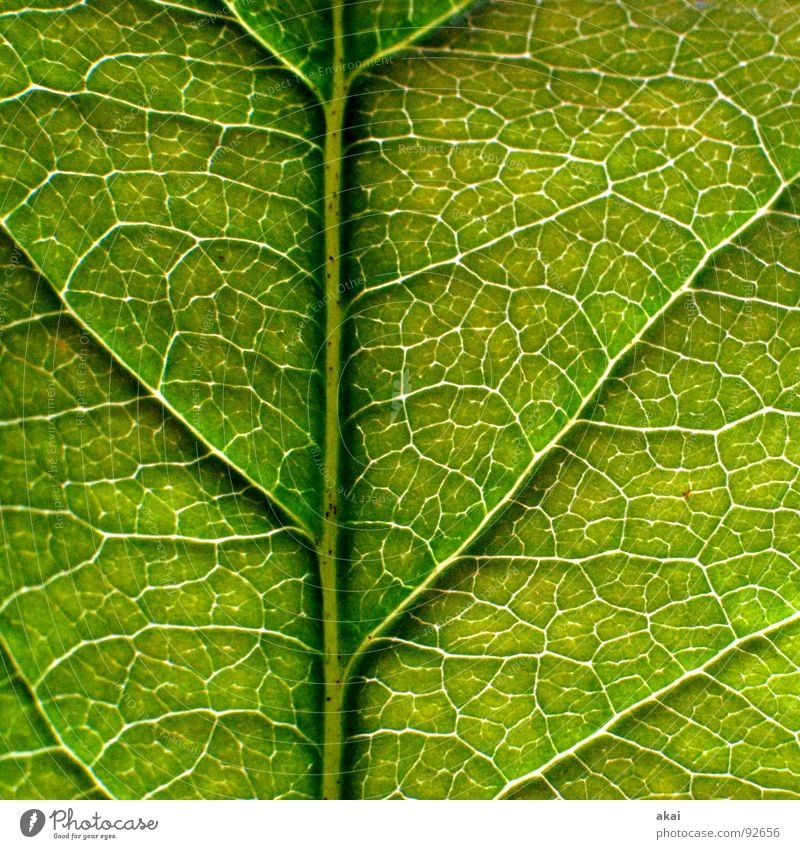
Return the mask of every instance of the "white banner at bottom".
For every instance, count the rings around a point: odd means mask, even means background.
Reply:
[[[696,801],[654,802],[599,801],[405,802],[199,801],[77,801],[53,802],[39,801],[0,801],[0,847],[23,847],[88,844],[147,849],[263,849],[319,849],[464,849],[583,847],[623,849],[702,847],[766,849],[800,849],[800,801]]]

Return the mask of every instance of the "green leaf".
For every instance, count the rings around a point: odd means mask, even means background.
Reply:
[[[203,797],[651,798],[800,796],[799,445],[800,171],[800,22],[788,1],[768,0],[735,9],[704,3],[523,2],[469,3],[231,4],[96,0],[69,8],[43,2],[0,15],[0,51],[9,70],[0,85],[0,217],[3,221],[1,451],[4,459],[0,706],[15,717],[0,738],[0,793],[5,796]]]
[[[37,706],[35,699],[13,668],[4,650],[0,650],[0,703],[5,724],[0,735],[0,783],[4,798],[106,798],[82,767],[58,741]]]
[[[253,3],[249,0],[225,0],[227,6],[248,31],[315,91],[327,98],[333,94],[334,81],[339,74],[349,78],[355,77],[366,66],[417,41],[456,14],[475,4],[469,0],[428,0],[423,4],[408,0],[364,0],[332,7],[310,0],[291,0],[267,6]],[[337,55],[335,30],[341,38],[343,53]]]

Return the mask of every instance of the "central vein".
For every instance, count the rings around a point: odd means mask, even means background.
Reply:
[[[342,4],[334,4],[333,12],[332,92],[325,106],[324,194],[326,335],[325,340],[325,383],[326,405],[324,445],[324,491],[322,532],[319,547],[319,559],[324,641],[323,674],[324,678],[322,782],[323,799],[339,799],[342,795],[341,761],[343,744],[342,721],[344,682],[339,646],[338,583],[337,579],[340,454],[339,388],[341,365],[342,290],[341,284],[341,193],[342,181],[343,121],[347,98],[347,86],[344,67]]]

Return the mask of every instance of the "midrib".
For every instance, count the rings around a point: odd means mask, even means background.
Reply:
[[[324,463],[322,532],[318,548],[323,624],[323,698],[322,799],[340,799],[342,795],[343,702],[344,686],[339,647],[338,583],[337,579],[339,546],[338,519],[339,514],[340,442],[339,388],[342,356],[341,250],[342,135],[348,87],[344,69],[343,6],[337,3],[333,8],[332,92],[323,106],[325,125],[324,168],[324,279],[326,327],[324,366],[325,383]]]

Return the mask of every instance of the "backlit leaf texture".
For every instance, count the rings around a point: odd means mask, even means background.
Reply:
[[[2,262],[0,423],[2,554],[0,574],[0,795],[7,798],[785,798],[800,797],[800,448],[800,193],[800,14],[791,2],[404,2],[171,3],[142,0],[42,3],[0,10],[0,209]]]

